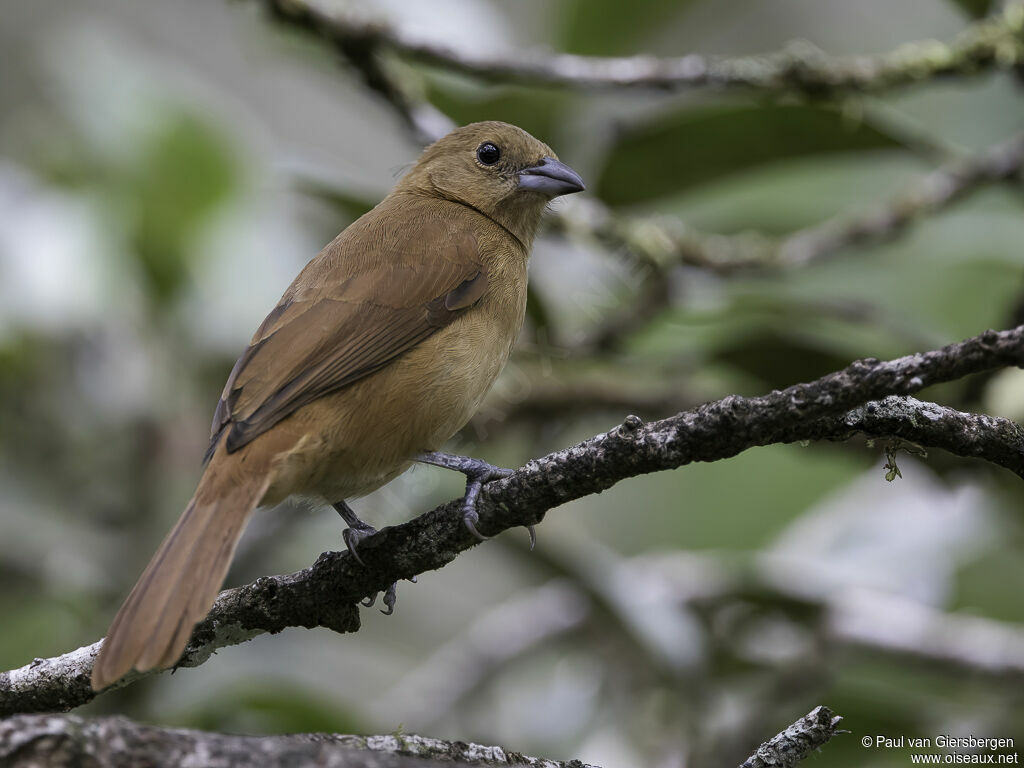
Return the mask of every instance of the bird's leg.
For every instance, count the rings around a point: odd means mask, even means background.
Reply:
[[[510,476],[515,470],[498,467],[478,459],[436,451],[422,453],[414,457],[415,461],[454,470],[462,473],[468,478],[462,507],[463,521],[470,533],[482,542],[489,538],[479,533],[475,525],[479,519],[476,507],[480,491],[484,483]],[[533,525],[527,527],[530,535],[531,549],[535,545],[536,537]]]
[[[348,527],[343,531],[343,539],[350,553],[359,564],[366,567],[358,552],[358,545],[360,541],[376,533],[376,529],[360,519],[344,500],[332,504],[333,507],[345,521]],[[381,611],[386,615],[392,614],[397,597],[397,582],[389,586],[385,593],[383,600],[386,608]],[[376,595],[366,598],[361,604],[366,607],[370,607],[375,603]]]
[[[348,526],[343,532],[343,539],[350,553],[360,565],[366,566],[357,550],[359,542],[377,532],[375,528],[361,520],[345,501],[341,500],[332,505]]]

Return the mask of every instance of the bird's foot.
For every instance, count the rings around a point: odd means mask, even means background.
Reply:
[[[354,559],[365,568],[365,564],[358,552],[358,546],[360,542],[376,533],[377,529],[362,521],[348,505],[345,501],[340,501],[333,504],[333,507],[345,521],[347,526],[342,535],[347,548]]]
[[[385,608],[381,608],[381,613],[385,615],[389,615],[393,614],[395,604],[397,600],[397,581],[388,587],[384,594],[383,601]],[[368,608],[373,606],[375,602],[378,592],[361,601],[361,605]]]
[[[361,566],[367,567],[358,552],[358,543],[376,533],[377,529],[362,521],[344,501],[340,501],[332,505],[345,521],[347,526],[342,535],[347,548],[351,555]],[[397,581],[389,586],[385,592],[383,600],[385,608],[380,611],[386,615],[390,615],[394,612],[394,608],[397,598]],[[376,593],[360,602],[365,607],[372,607],[376,599]]]
[[[465,495],[463,499],[462,512],[463,523],[473,536],[482,542],[490,538],[480,533],[477,528],[479,517],[477,510],[477,501],[483,485],[493,480],[505,478],[513,474],[514,470],[496,466],[478,459],[435,451],[420,454],[415,457],[416,461],[457,471],[463,473],[467,479]],[[531,549],[535,546],[536,538],[534,526],[527,526],[530,535]]]

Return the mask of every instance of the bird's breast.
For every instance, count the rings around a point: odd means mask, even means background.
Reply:
[[[280,460],[274,496],[298,493],[320,496],[331,502],[370,493],[407,469],[410,458],[423,451],[436,450],[462,428],[476,412],[507,361],[524,319],[526,300],[525,264],[521,275],[497,275],[479,302],[450,324],[372,375],[306,406],[281,425],[296,432],[296,449]]]

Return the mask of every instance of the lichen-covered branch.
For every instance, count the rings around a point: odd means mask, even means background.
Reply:
[[[0,721],[0,764],[12,768],[66,765],[87,765],[96,768],[118,768],[122,766],[167,766],[200,765],[220,768],[312,765],[328,768],[440,768],[520,765],[535,768],[596,768],[577,761],[563,762],[507,752],[500,747],[447,741],[406,734],[393,734],[367,737],[319,733],[269,736],[246,736],[181,729],[169,729],[136,723],[121,717],[87,719],[70,715],[21,715]]]
[[[768,741],[762,744],[739,768],[791,768],[815,750],[820,748],[838,733],[838,724],[842,719],[826,707],[819,706]]]
[[[982,414],[965,413],[933,403],[920,401],[910,397],[890,396],[878,401],[871,401],[848,412],[838,419],[831,418],[823,419],[802,431],[803,439],[846,440],[856,432],[878,438],[899,438],[933,448],[940,448],[960,456],[984,459],[1024,477],[1024,429],[1014,421]]]
[[[797,92],[818,96],[849,92],[880,92],[944,77],[967,76],[994,70],[1012,71],[1024,61],[1024,3],[1008,2],[1001,12],[971,25],[948,43],[932,40],[904,44],[892,51],[876,55],[830,56],[806,43],[795,43],[774,54],[729,59],[695,54],[665,58],[644,55],[610,58],[592,57],[536,51],[511,52],[493,56],[481,56],[428,42],[371,16],[356,5],[318,0],[265,0],[270,8],[280,17],[333,40],[360,41],[363,45],[390,50],[403,58],[490,81],[570,88],[651,88],[670,90],[701,88],[735,88],[772,92]]]
[[[730,396],[646,425],[633,415],[616,428],[564,450],[528,462],[509,477],[487,485],[479,498],[480,530],[487,535],[539,522],[547,511],[566,502],[603,491],[624,479],[701,461],[725,460],[751,447],[825,437],[841,438],[857,431],[882,436],[887,428],[922,446],[936,445],[959,455],[985,458],[1024,476],[1020,428],[1008,422],[949,411],[938,406],[888,396],[913,394],[928,386],[1000,367],[1024,365],[1024,325],[1010,330],[990,332],[946,347],[885,362],[867,358],[812,382],[797,385],[759,397]],[[204,662],[214,650],[290,626],[324,627],[343,633],[359,629],[358,602],[397,581],[443,567],[461,552],[478,543],[461,522],[460,501],[456,499],[401,525],[383,529],[359,545],[365,568],[346,553],[326,552],[310,568],[285,576],[264,577],[251,584],[221,593],[208,617],[196,627],[180,666],[195,666]],[[0,716],[21,712],[65,710],[93,699],[88,677],[99,643],[57,658],[36,660],[23,668],[0,674]],[[956,428],[944,429],[944,418],[951,418]]]

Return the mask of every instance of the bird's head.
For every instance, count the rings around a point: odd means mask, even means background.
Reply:
[[[584,190],[584,183],[577,173],[561,162],[549,147],[518,127],[497,120],[472,124],[456,129],[427,148],[415,166],[401,182],[398,189],[430,195],[469,206],[503,226],[529,248],[544,209],[554,197]]]

